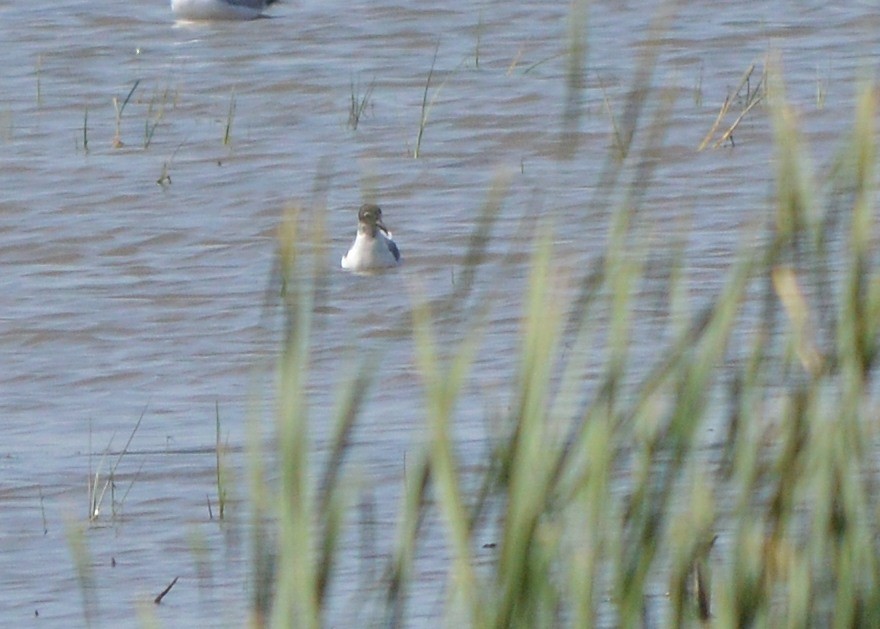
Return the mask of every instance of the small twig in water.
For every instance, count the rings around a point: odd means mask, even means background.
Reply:
[[[428,106],[428,95],[433,74],[439,50],[439,40],[435,48],[435,50],[430,70],[428,74],[424,91],[421,109],[420,125],[413,157],[418,159],[420,150],[420,146],[427,120],[429,107]]]
[[[116,112],[116,127],[113,142],[113,148],[121,148],[124,144],[121,139],[121,119],[125,108],[142,80],[137,79],[120,106],[118,100],[115,96],[112,101]]]
[[[226,124],[223,142],[224,145],[229,145],[231,140],[231,129],[236,107],[235,92],[233,91],[231,95],[230,100],[227,117],[227,122]]]
[[[48,535],[48,528],[45,510],[44,498],[41,485],[39,485],[38,488],[40,503],[41,514],[43,526],[43,531],[44,535]]]
[[[42,105],[41,78],[41,72],[42,68],[43,58],[42,54],[39,54],[37,59],[36,70],[36,93],[37,105],[40,106]]]
[[[439,41],[438,41],[431,67],[427,79],[422,102],[420,126],[413,157],[418,159],[420,152],[420,146],[424,130],[427,124],[428,115],[440,93],[445,85],[449,77],[447,77],[436,89],[429,103],[428,100],[428,94],[437,59],[439,48]],[[464,63],[467,59],[462,60],[455,69],[457,71]]]
[[[83,148],[85,153],[88,154],[88,105],[86,105],[85,110],[84,116],[83,131]]]
[[[162,171],[156,183],[159,185],[164,187],[172,183],[169,170],[174,158],[182,147],[185,141],[180,143],[168,160],[163,163]]]
[[[223,462],[223,448],[221,444],[221,428],[219,410],[219,402],[215,401],[215,420],[216,432],[215,439],[216,477],[219,511],[219,519],[223,520],[225,515],[226,489],[224,485]],[[211,511],[209,501],[209,515]]]
[[[483,14],[481,9],[479,15],[476,35],[475,54],[475,67],[479,69],[480,46],[481,42],[481,38],[483,26]]]
[[[570,53],[558,53],[560,54],[555,54],[540,60],[530,65],[523,70],[523,75],[527,74],[545,63],[567,55]],[[516,58],[519,59],[519,56]],[[510,74],[510,72],[507,73]]]
[[[174,586],[178,580],[180,576],[176,576],[171,582],[154,600],[154,604],[158,605]]]
[[[703,77],[704,67],[701,61],[700,69],[697,80],[694,90],[694,103],[696,107],[701,107],[703,102],[703,94],[702,89],[703,81]]]
[[[523,53],[523,49],[521,47],[515,56],[512,60],[507,69],[506,74],[508,76],[510,76],[516,68]]]

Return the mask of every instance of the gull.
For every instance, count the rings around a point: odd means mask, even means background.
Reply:
[[[278,0],[171,0],[171,8],[176,18],[184,20],[251,20],[262,16],[265,8]]]
[[[400,252],[392,237],[391,233],[382,221],[382,210],[378,205],[370,204],[363,204],[358,213],[358,229],[354,243],[341,261],[342,268],[357,272],[367,271],[396,266],[400,260]]]

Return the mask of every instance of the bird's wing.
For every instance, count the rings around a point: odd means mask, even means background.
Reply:
[[[400,260],[400,253],[398,248],[396,244],[393,240],[387,239],[386,242],[389,249],[397,262]]]
[[[262,10],[265,5],[269,4],[276,0],[270,0],[267,2],[264,0],[223,0],[228,4],[233,6],[237,6],[244,7],[256,10]]]

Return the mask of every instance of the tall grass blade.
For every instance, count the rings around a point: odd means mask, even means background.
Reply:
[[[227,114],[226,124],[224,130],[223,145],[228,146],[231,142],[231,134],[232,126],[235,114],[236,106],[235,92],[233,91],[231,94]]]
[[[66,531],[67,541],[74,565],[78,584],[81,592],[83,605],[83,618],[85,627],[92,627],[98,616],[99,611],[98,607],[97,590],[92,559],[87,544],[85,531],[83,527],[69,520],[66,525]]]
[[[437,367],[442,364],[431,322],[431,314],[426,300],[419,300],[413,308],[414,330],[417,363],[425,387],[428,428],[431,438],[430,459],[431,473],[454,559],[451,575],[454,589],[451,601],[461,601],[466,619],[475,626],[483,626],[485,611],[480,600],[476,574],[470,547],[470,532],[467,525],[468,521],[452,439],[452,425],[453,409],[471,365],[476,348],[477,325],[470,331],[452,358],[449,370],[444,372]]]
[[[299,251],[299,212],[295,209],[287,214],[280,232],[279,243],[285,317],[283,346],[279,362],[278,409],[276,427],[280,464],[279,540],[277,567],[275,571],[277,593],[273,603],[272,622],[274,626],[295,626],[317,629],[320,625],[318,582],[314,556],[315,531],[312,516],[314,503],[308,484],[309,471],[307,409],[305,402],[305,382],[315,285],[308,280],[307,269]]]

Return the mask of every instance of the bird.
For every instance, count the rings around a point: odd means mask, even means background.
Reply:
[[[171,0],[171,8],[176,18],[184,20],[249,20],[261,17],[266,7],[278,0]]]
[[[389,231],[382,221],[382,209],[376,204],[365,204],[360,207],[358,214],[358,230],[353,244],[346,254],[341,258],[341,268],[357,272],[361,272],[393,267],[399,264],[401,258],[400,252]]]

